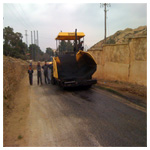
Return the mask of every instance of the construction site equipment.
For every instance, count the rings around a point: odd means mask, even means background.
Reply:
[[[70,52],[57,55],[59,56],[53,57],[53,64],[52,75],[51,80],[52,78],[52,84],[57,84],[63,87],[67,87],[86,86],[90,86],[93,84],[97,83],[97,80],[92,78],[93,73],[96,71],[97,65],[92,55],[87,52],[85,52],[82,50],[78,49],[77,44],[77,40],[80,41],[80,39],[84,37],[85,36],[83,32],[78,32],[74,31],[76,32],[60,32],[56,38],[56,40],[74,40],[75,45],[75,49],[74,52]]]

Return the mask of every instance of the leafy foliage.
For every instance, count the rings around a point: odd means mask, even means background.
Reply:
[[[50,56],[54,56],[54,51],[49,47],[47,48],[46,49],[46,53]]]
[[[59,51],[62,52],[72,52],[73,51],[73,47],[72,43],[68,40],[67,42],[64,40],[62,40],[59,46]]]
[[[30,58],[31,59],[36,60],[34,61],[39,60],[41,60],[41,58],[44,54],[45,53],[41,51],[40,47],[35,44],[30,44],[29,48]]]
[[[31,59],[36,61],[40,60],[41,61],[49,60],[50,58],[50,56],[54,56],[54,52],[53,51],[50,47],[46,48],[46,53],[42,52],[40,48],[40,47],[35,44],[30,44],[28,49],[28,47],[22,40],[23,37],[21,33],[17,32],[15,34],[14,29],[8,26],[3,29],[3,50],[4,48],[3,53],[4,55],[18,58],[25,59]]]
[[[3,53],[4,55],[18,58],[27,59],[27,56],[25,55],[27,52],[28,51],[27,46],[23,41],[22,43],[22,34],[18,32],[14,33],[13,28],[12,28],[8,26],[7,28],[6,26],[3,30],[3,50],[4,48]]]

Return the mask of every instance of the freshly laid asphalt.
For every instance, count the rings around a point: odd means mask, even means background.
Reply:
[[[106,147],[120,147],[124,146],[129,147],[140,147],[147,146],[147,114],[145,109],[136,105],[131,103],[125,99],[103,90],[97,88],[83,89],[69,89],[65,90],[61,88],[56,85],[46,84],[39,86],[36,83],[36,75],[34,75],[34,82],[33,86],[29,87],[30,108],[27,125],[28,142],[27,146],[42,147],[46,146],[59,147],[76,147],[80,146],[85,147],[95,147],[99,146]]]

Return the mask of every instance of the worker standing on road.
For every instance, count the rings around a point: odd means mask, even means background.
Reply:
[[[51,79],[51,75],[50,64],[48,66],[48,84],[50,84]]]
[[[30,63],[28,71],[29,77],[29,82],[31,86],[33,83],[33,72],[32,65]]]
[[[37,83],[39,86],[39,79],[40,81],[42,86],[42,80],[41,67],[40,62],[38,60],[37,69]]]
[[[50,84],[51,83],[52,71],[52,65],[53,67],[52,63],[52,61],[48,66],[48,83]]]
[[[45,83],[46,84],[48,84],[48,66],[46,61],[45,60],[45,65],[42,66],[42,67],[44,71]]]

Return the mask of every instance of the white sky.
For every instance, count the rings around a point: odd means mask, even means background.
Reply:
[[[13,28],[14,32],[18,32],[22,33],[23,37],[23,41],[26,42],[25,34],[25,30],[29,31],[28,32],[28,44],[31,44],[31,31],[38,30],[39,36],[39,45],[42,51],[45,51],[47,47],[56,48],[56,43],[55,38],[61,30],[64,32],[74,32],[77,27],[77,32],[84,32],[85,34],[84,43],[87,49],[96,43],[104,38],[104,7],[100,7],[100,3],[41,3],[3,3],[3,27],[9,26]],[[108,11],[107,12],[107,36],[114,34],[117,30],[123,30],[126,28],[136,28],[140,26],[147,25],[147,4],[141,3],[110,3],[112,7],[107,7]]]

